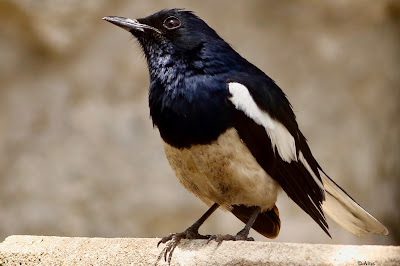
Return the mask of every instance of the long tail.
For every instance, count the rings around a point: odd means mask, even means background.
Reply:
[[[369,233],[388,235],[388,229],[364,209],[356,202],[339,186],[320,169],[320,173],[324,187],[326,191],[326,199],[323,203],[323,210],[337,223],[354,235],[359,236]]]

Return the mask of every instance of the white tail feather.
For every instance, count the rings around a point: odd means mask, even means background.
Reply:
[[[359,236],[369,233],[373,233],[385,235],[388,235],[388,231],[386,227],[366,211],[358,204],[353,200],[333,181],[321,171],[320,172],[321,178],[326,191],[326,200],[324,201],[322,206],[324,211],[337,223],[352,234]]]

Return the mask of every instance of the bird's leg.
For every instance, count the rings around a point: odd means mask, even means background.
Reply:
[[[250,229],[254,223],[261,211],[260,207],[257,207],[249,219],[244,228],[235,235],[235,236],[227,234],[227,235],[211,235],[208,241],[209,242],[212,240],[214,240],[220,244],[222,241],[227,240],[237,241],[240,240],[250,241],[254,241],[253,237],[248,237]]]
[[[168,257],[168,263],[170,263],[172,256],[174,250],[181,240],[182,239],[206,239],[210,238],[210,235],[202,235],[198,233],[200,227],[205,221],[220,205],[215,202],[198,220],[183,232],[179,233],[174,233],[167,235],[169,236],[164,237],[158,242],[157,247],[162,243],[166,243],[165,247],[159,256],[157,262],[163,255],[166,262]]]

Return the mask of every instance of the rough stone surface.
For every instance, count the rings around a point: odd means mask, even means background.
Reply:
[[[219,245],[213,241],[207,244],[204,240],[196,240],[192,241],[184,241],[176,248],[170,265],[400,265],[400,247],[390,246],[374,246],[330,245],[258,242],[232,242],[226,241]],[[137,265],[167,265],[162,259],[158,260],[162,247],[158,248],[156,246],[158,239],[154,238],[81,238],[42,236],[9,236],[0,246],[0,265]]]
[[[282,221],[282,229],[276,241],[339,244],[400,244],[400,192],[400,122],[400,74],[400,0],[325,0],[255,0],[251,1],[213,0],[120,0],[116,1],[94,0],[71,0],[65,1],[43,0],[0,0],[0,241],[10,235],[21,234],[101,237],[156,237],[183,230],[201,216],[207,207],[182,187],[168,165],[157,130],[152,128],[147,104],[148,78],[146,63],[139,47],[128,33],[102,20],[103,16],[116,15],[134,18],[146,16],[164,8],[182,7],[196,12],[241,54],[268,74],[280,85],[292,103],[301,128],[321,166],[355,199],[389,228],[389,237],[376,236],[354,237],[328,220],[333,239],[328,238],[317,224],[282,193],[277,203]],[[244,225],[231,214],[218,211],[201,228],[202,233],[237,233]],[[251,231],[255,239],[266,239]]]

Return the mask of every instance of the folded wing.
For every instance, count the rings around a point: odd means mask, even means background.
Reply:
[[[227,86],[230,93],[229,100],[232,104],[233,124],[242,140],[265,171],[280,184],[282,188],[293,201],[314,219],[329,237],[328,226],[323,210],[340,225],[350,232],[356,235],[361,235],[368,232],[383,234],[388,234],[387,229],[378,221],[361,207],[342,189],[322,171],[312,154],[305,138],[299,129],[292,109],[285,95],[277,85],[268,76],[255,75],[251,77],[246,72],[230,78]]]

